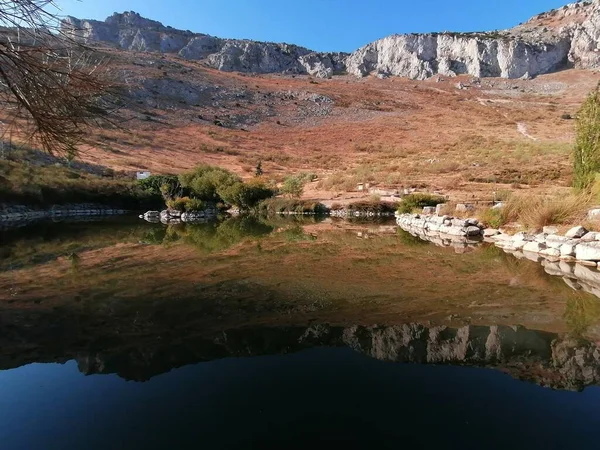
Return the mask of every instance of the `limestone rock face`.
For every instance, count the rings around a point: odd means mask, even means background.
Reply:
[[[221,38],[179,30],[164,26],[159,22],[147,19],[134,12],[116,13],[104,21],[84,20],[68,17],[61,22],[63,31],[86,43],[99,42],[127,50],[174,53],[188,59],[201,60],[218,70],[263,73],[287,73],[308,74],[325,79],[346,72],[361,77],[372,74],[382,78],[397,76],[420,80],[429,78],[437,74],[448,76],[467,74],[477,77],[529,78],[554,71],[563,67],[592,68],[600,67],[600,0],[573,3],[534,17],[527,22],[508,30],[478,33],[439,33],[392,35],[369,44],[351,53],[319,53],[294,45]]]
[[[569,55],[570,61],[574,63],[575,67],[580,68],[594,68],[600,66],[600,2],[596,1],[591,6],[587,19],[578,26],[574,32],[573,36],[571,49]]]
[[[445,34],[401,35],[389,36],[359,49],[347,58],[347,71],[357,76],[365,76],[373,72],[424,80],[436,74],[448,76],[468,74],[478,77],[492,77],[519,78],[553,71],[566,63],[570,48],[570,40],[565,37],[551,37],[542,42],[528,42],[508,33],[499,35],[495,33],[461,34],[443,33]]]
[[[344,61],[347,55],[343,53],[316,53],[302,47],[286,44],[257,42],[248,40],[223,39],[203,34],[197,34],[164,26],[159,22],[147,19],[134,12],[126,12],[121,14],[116,13],[104,21],[84,20],[68,17],[62,21],[62,30],[69,35],[87,44],[102,43],[126,50],[168,53],[175,53],[184,58],[194,60],[203,60],[209,65],[219,70],[259,73],[283,73],[308,74],[325,79],[345,70]]]

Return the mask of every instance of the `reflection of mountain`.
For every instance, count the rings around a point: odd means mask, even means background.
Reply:
[[[81,371],[86,374],[115,373],[126,379],[141,381],[183,365],[229,357],[242,357],[290,353],[313,347],[348,347],[379,360],[406,363],[464,365],[490,367],[506,371],[515,377],[553,388],[576,390],[600,383],[600,349],[593,343],[562,338],[555,334],[530,330],[520,327],[490,326],[467,326],[456,329],[444,327],[428,327],[418,324],[370,327],[354,326],[345,328],[316,325],[306,328],[269,328],[227,331],[214,336],[184,339],[175,342],[157,339],[152,343],[124,351],[107,349],[97,353],[81,353],[76,357]]]

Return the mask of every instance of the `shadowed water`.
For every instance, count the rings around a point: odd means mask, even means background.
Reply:
[[[0,437],[4,448],[302,448],[322,441],[344,447],[479,448],[594,448],[600,423],[600,348],[600,300],[587,292],[573,290],[534,262],[516,259],[488,245],[470,246],[461,252],[428,244],[388,223],[279,219],[238,218],[209,224],[166,226],[125,219],[86,223],[44,224],[1,232],[0,263]]]

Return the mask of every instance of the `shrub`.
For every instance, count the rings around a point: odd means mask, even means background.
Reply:
[[[282,194],[287,195],[292,198],[301,198],[304,188],[305,182],[303,178],[296,176],[290,176],[285,179],[281,188],[280,191]]]
[[[503,207],[499,210],[499,214],[494,212],[491,218],[496,227],[512,222],[517,222],[528,229],[534,230],[538,230],[547,225],[562,224],[569,224],[580,221],[584,219],[591,200],[591,195],[587,194],[580,194],[557,197],[546,197],[526,195],[513,195],[505,202]],[[481,218],[485,222],[486,218]]]
[[[365,200],[363,201],[359,201],[348,204],[345,208],[349,211],[356,211],[364,213],[370,212],[377,213],[393,213],[396,209],[396,203],[378,201],[376,200]]]
[[[170,209],[182,212],[185,212],[187,203],[191,200],[189,197],[179,197],[181,198],[171,199],[167,200],[166,203],[167,207]]]
[[[490,227],[494,228],[498,228],[504,224],[503,219],[502,208],[487,208],[477,212],[476,216],[478,217],[481,222]]]
[[[574,187],[581,189],[588,189],[594,181],[596,173],[600,172],[600,86],[598,86],[588,97],[582,106],[577,116],[577,134],[576,145],[574,151]]]
[[[179,180],[182,187],[189,189],[193,196],[204,201],[213,202],[220,202],[222,198],[220,194],[235,184],[241,182],[239,177],[225,169],[213,166],[203,165],[198,167],[191,172],[180,175]]]
[[[257,178],[246,183],[239,182],[227,187],[220,191],[220,194],[224,201],[238,207],[243,210],[254,208],[260,202],[274,196],[275,195],[275,191],[267,186],[266,184]]]
[[[164,199],[170,199],[185,196],[177,175],[152,175],[147,178],[142,180],[138,180],[138,186],[143,190],[153,195],[162,195]]]
[[[403,197],[399,207],[398,208],[398,213],[408,213],[412,212],[416,209],[419,209],[428,206],[435,206],[438,204],[447,202],[444,197],[427,193],[414,193]]]
[[[328,212],[328,208],[324,205],[318,202],[294,199],[276,198],[273,198],[262,201],[258,206],[259,212],[266,213],[278,213],[291,212],[302,213],[325,214]]]
[[[194,198],[188,198],[184,205],[185,209],[185,211],[201,211],[205,209],[206,207],[205,203],[202,200]]]

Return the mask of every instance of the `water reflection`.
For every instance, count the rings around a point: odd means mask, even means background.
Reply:
[[[497,367],[540,384],[567,389],[578,389],[598,382],[598,351],[594,343],[600,339],[600,301],[584,289],[574,290],[562,278],[549,275],[551,267],[511,256],[493,246],[466,244],[467,252],[432,245],[389,224],[335,221],[318,219],[238,217],[219,222],[164,226],[120,219],[102,223],[46,225],[3,232],[0,263],[0,367],[11,368],[34,362],[52,362],[76,359],[84,373],[117,373],[128,379],[143,380],[181,365],[232,356],[286,353],[312,347],[349,347],[378,359],[402,362],[462,364]],[[588,274],[585,283],[591,283],[594,278]]]
[[[556,334],[530,330],[519,326],[511,327],[502,326],[428,327],[421,324],[408,324],[395,326],[360,326],[338,327],[323,325],[303,327],[265,328],[224,331],[211,336],[183,338],[175,344],[157,343],[153,346],[132,345],[128,350],[106,349],[101,352],[77,355],[79,370],[85,374],[114,373],[128,380],[144,381],[179,366],[229,357],[243,357],[292,353],[315,347],[348,347],[378,360],[403,363],[466,365],[496,368],[509,373],[516,378],[559,389],[580,390],[587,386],[600,383],[600,351],[594,343],[562,337]]]

